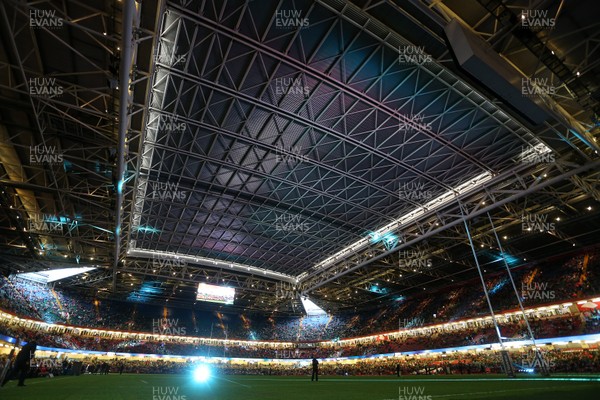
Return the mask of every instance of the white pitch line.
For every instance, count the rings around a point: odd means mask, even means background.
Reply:
[[[144,380],[139,380],[145,384],[147,384],[149,383]]]
[[[220,377],[216,377],[217,379],[221,379],[229,382],[243,386],[247,388],[251,388],[251,386],[247,385],[237,382],[224,378]]]

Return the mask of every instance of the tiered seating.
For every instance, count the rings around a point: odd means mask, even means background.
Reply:
[[[165,318],[176,320],[179,328],[184,328],[187,335],[218,338],[294,341],[328,340],[338,338],[362,336],[380,332],[394,331],[406,325],[413,326],[444,322],[490,314],[488,307],[478,281],[447,288],[433,293],[426,292],[403,301],[391,302],[382,307],[360,313],[344,313],[320,318],[267,316],[247,313],[243,315],[167,307],[144,304],[94,299],[62,288],[59,284],[54,288],[12,276],[0,278],[0,308],[24,316],[49,322],[130,331],[153,332],[156,321]],[[600,292],[600,249],[595,249],[572,257],[561,263],[554,261],[512,271],[516,286],[522,298],[522,288],[534,284],[545,286],[547,292],[552,292],[552,298],[523,297],[524,307],[564,300],[570,300],[579,295],[595,295]],[[513,288],[505,274],[498,274],[487,278],[486,283],[495,311],[516,309],[518,305]],[[472,343],[480,341],[479,337],[470,335]],[[596,327],[597,320],[588,323]]]

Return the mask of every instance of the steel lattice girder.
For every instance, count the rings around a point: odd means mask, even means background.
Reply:
[[[81,53],[67,42],[64,35],[44,27],[38,27],[45,42],[53,42],[82,60],[86,67],[79,71],[81,78],[95,83],[94,87],[78,84],[72,73],[53,72],[48,75],[61,90],[60,96],[45,97],[33,95],[31,91],[36,79],[46,76],[48,65],[43,65],[37,44],[42,39],[30,25],[30,11],[37,10],[22,3],[16,3],[10,10],[7,3],[3,3],[1,11],[5,27],[9,32],[10,55],[16,65],[2,63],[2,70],[5,74],[4,87],[15,97],[26,97],[33,112],[34,129],[21,131],[12,136],[13,143],[25,143],[33,138],[29,145],[53,146],[70,164],[71,170],[76,174],[69,174],[64,168],[45,168],[41,171],[36,171],[37,167],[13,165],[11,170],[20,169],[20,174],[9,173],[3,183],[8,186],[16,186],[16,191],[22,201],[15,209],[21,218],[36,219],[40,214],[67,215],[72,220],[82,221],[81,225],[64,230],[64,239],[55,234],[51,239],[41,231],[31,235],[39,237],[39,242],[32,254],[35,258],[47,248],[57,250],[44,253],[44,257],[53,257],[65,255],[79,259],[86,251],[107,255],[107,246],[103,249],[102,242],[108,240],[108,233],[112,228],[108,222],[108,208],[110,203],[102,189],[110,184],[110,178],[91,169],[89,164],[95,160],[103,168],[109,168],[106,146],[110,137],[114,116],[108,110],[113,101],[110,91],[98,88],[96,82],[106,80],[106,71],[93,60]],[[74,19],[63,13],[64,9],[58,9],[56,15],[68,29],[80,30],[87,39],[96,40],[103,37],[103,32],[96,30],[99,22],[110,18],[109,14],[89,6],[83,6],[76,11],[90,12],[90,16],[74,24]],[[48,197],[40,206],[28,199],[30,191],[36,185],[44,187],[43,192],[52,193],[54,204],[48,204]],[[110,39],[106,38],[106,50],[110,51]],[[101,239],[95,252],[94,239]],[[6,171],[6,160],[2,160]]]
[[[0,179],[10,190],[15,209],[6,226],[14,226],[17,213],[27,217],[29,209],[19,191],[42,191],[54,197],[54,204],[42,203],[39,209],[81,214],[83,223],[67,231],[63,238],[77,243],[60,249],[74,254],[99,253],[117,271],[128,264],[127,246],[215,257],[295,276],[336,252],[342,245],[365,237],[366,233],[421,205],[415,200],[398,201],[398,185],[417,181],[429,184],[436,195],[483,171],[501,172],[498,179],[464,204],[475,207],[465,217],[478,216],[477,200],[496,206],[494,217],[524,209],[515,199],[503,202],[519,190],[539,189],[531,175],[541,176],[541,170],[519,166],[520,147],[538,144],[537,135],[554,150],[570,146],[580,166],[595,157],[580,143],[580,131],[563,120],[553,121],[533,132],[502,110],[503,105],[488,100],[442,62],[418,66],[397,66],[398,46],[411,45],[399,32],[377,20],[376,11],[390,2],[375,3],[361,9],[350,2],[331,0],[303,3],[312,27],[306,30],[273,30],[279,5],[192,0],[159,2],[164,9],[153,8],[154,2],[144,1],[144,9],[165,17],[160,34],[153,40],[152,32],[142,29],[133,31],[134,45],[152,46],[127,75],[132,81],[134,100],[120,113],[121,121],[131,119],[130,129],[121,129],[119,140],[127,139],[129,150],[120,145],[117,181],[84,163],[93,158],[110,170],[115,162],[105,150],[117,147],[114,109],[106,113],[105,104],[119,105],[108,90],[56,75],[66,94],[61,98],[33,98],[18,107],[33,108],[42,142],[65,130],[80,141],[88,132],[95,136],[81,147],[76,141],[59,140],[60,148],[80,170],[80,174],[67,176],[58,168],[47,173],[41,168],[3,162],[12,171],[21,171],[27,179],[15,180],[3,169]],[[401,230],[403,241],[436,255],[447,243],[465,243],[456,224],[459,213],[450,207],[428,213]],[[41,58],[28,36],[35,37],[26,26],[27,9],[20,4],[8,20],[16,22],[8,27],[16,35],[21,62],[0,60],[0,87],[19,97],[27,96],[27,82],[8,78],[29,75],[41,67],[28,61]],[[376,279],[392,277],[395,255],[380,246],[371,246],[342,258],[351,284],[359,286]],[[572,194],[559,193],[559,186],[545,186],[528,205],[528,210],[544,210],[545,203],[568,205],[585,196],[598,198],[593,175],[579,174],[569,176],[576,189]],[[109,13],[75,0],[74,4],[88,7],[89,15],[76,24],[65,14],[68,25],[99,43],[103,53],[114,55],[120,39],[110,31],[104,36],[98,25],[85,26],[87,20],[109,18]],[[317,228],[304,232],[275,232],[274,223],[283,212],[298,215]],[[150,195],[153,183],[177,183],[190,194],[181,204]],[[283,78],[297,78],[311,90],[299,98],[277,92],[276,84]],[[406,287],[450,277],[446,271],[434,269],[417,277],[407,275],[401,284]],[[188,125],[181,135],[171,135],[159,126],[169,118]],[[120,180],[125,184],[116,221],[112,217],[114,188]],[[109,257],[113,226],[120,227],[125,244]],[[159,54],[169,48],[188,56],[183,63],[170,64]],[[493,244],[486,224],[477,223],[473,235],[488,246]],[[7,236],[6,245],[15,252],[26,249],[22,236]],[[342,272],[332,285],[329,299],[349,290],[338,288],[347,282]],[[60,43],[86,63],[91,58],[62,38]],[[575,167],[559,163],[545,169],[551,177]],[[98,272],[97,284],[111,275],[119,292],[128,289],[116,276]],[[428,126],[411,125],[411,115],[423,111]],[[320,290],[321,281],[309,274],[304,289]],[[100,67],[76,73],[99,77],[106,73]],[[246,287],[244,274],[229,274],[233,283]],[[324,280],[340,272],[336,263],[323,275]],[[147,234],[137,228],[154,225],[161,233]],[[43,234],[41,240],[60,241],[59,235]],[[289,160],[304,156],[300,162],[276,162],[277,157]],[[24,131],[9,136],[22,141],[28,133]],[[398,124],[408,123],[410,129],[398,133]],[[139,274],[150,276],[147,268],[138,267]],[[421,240],[428,235],[436,242],[424,244]],[[557,229],[556,236],[574,240]],[[433,231],[435,222],[446,230]],[[462,268],[473,267],[464,258]],[[92,60],[92,68],[104,65]],[[142,86],[150,85],[148,97]],[[363,292],[365,301],[373,297]]]
[[[297,194],[293,187],[287,185],[287,181],[296,176],[314,175],[314,180],[307,183],[304,187],[305,193],[325,199],[332,198],[326,201],[330,204],[338,204],[339,214],[348,219],[357,215],[352,210],[362,211],[362,215],[378,212],[380,222],[387,220],[386,215],[397,214],[397,210],[390,208],[391,196],[395,197],[396,189],[391,189],[396,181],[402,179],[399,174],[390,174],[396,178],[383,182],[378,182],[372,175],[377,172],[373,165],[363,172],[357,173],[353,172],[347,173],[348,166],[343,164],[336,168],[332,168],[330,163],[324,163],[319,159],[316,167],[312,166],[310,171],[303,166],[291,171],[279,178],[276,172],[269,169],[261,171],[263,167],[260,162],[251,162],[247,168],[243,167],[249,155],[256,154],[264,155],[277,148],[277,139],[270,143],[253,137],[256,133],[250,132],[246,122],[235,125],[235,129],[227,128],[228,115],[234,110],[243,109],[248,110],[247,114],[262,112],[270,112],[274,115],[278,114],[283,121],[282,126],[291,126],[295,124],[305,125],[309,128],[302,134],[312,134],[319,133],[324,139],[328,135],[340,139],[343,146],[337,145],[338,153],[331,161],[342,163],[344,154],[352,154],[354,148],[368,150],[365,154],[365,160],[372,158],[374,154],[387,162],[392,162],[412,172],[403,179],[409,180],[415,177],[415,169],[405,162],[398,163],[398,158],[391,159],[386,153],[389,149],[389,145],[383,144],[380,148],[365,145],[369,140],[369,135],[361,142],[348,141],[356,127],[349,128],[348,132],[339,132],[340,123],[332,123],[326,126],[310,118],[298,116],[298,112],[290,112],[279,102],[277,106],[273,106],[270,101],[261,99],[262,95],[267,93],[275,75],[275,70],[269,73],[259,89],[254,85],[252,91],[258,94],[253,96],[245,95],[244,91],[250,90],[244,86],[244,79],[251,76],[248,68],[244,74],[241,82],[236,82],[234,86],[230,87],[231,83],[220,84],[214,76],[209,79],[197,78],[195,74],[202,74],[202,70],[206,65],[195,65],[196,70],[190,74],[194,57],[189,57],[183,65],[160,65],[159,72],[154,81],[153,86],[154,90],[150,106],[156,108],[156,112],[167,117],[174,118],[191,126],[192,132],[187,132],[179,137],[178,142],[174,142],[168,135],[155,130],[151,135],[146,137],[147,150],[143,154],[148,157],[149,161],[142,164],[148,168],[142,173],[156,176],[160,175],[167,176],[171,175],[180,183],[184,183],[185,190],[195,190],[196,184],[192,177],[179,177],[175,171],[181,171],[180,165],[188,165],[192,162],[197,164],[196,171],[200,168],[209,168],[214,171],[213,176],[218,179],[220,175],[233,177],[237,174],[246,177],[256,175],[262,179],[273,181],[269,193],[290,193],[297,198],[285,197],[274,204],[276,209],[281,211],[294,209],[295,204],[290,204],[290,200],[296,200],[297,207],[301,210],[305,209],[298,200],[302,201],[302,194]],[[457,134],[452,137],[459,141],[462,135],[472,134],[483,128],[484,114],[493,124],[487,127],[489,141],[481,141],[482,135],[478,137],[480,143],[468,150],[478,150],[483,155],[491,149],[496,160],[506,165],[506,155],[511,153],[515,155],[520,146],[534,141],[528,130],[511,120],[505,113],[497,111],[489,112],[493,105],[476,93],[472,89],[461,83],[444,69],[433,66],[434,72],[424,68],[413,68],[408,77],[423,73],[444,83],[445,91],[438,90],[439,94],[414,87],[414,94],[409,96],[410,104],[418,99],[417,93],[431,96],[445,106],[442,113],[432,114],[432,121],[437,124],[444,124],[456,129]],[[240,33],[228,28],[228,24],[221,21],[217,24],[209,18],[203,15],[188,13],[183,10],[179,9],[171,12],[177,16],[172,18],[168,25],[171,41],[175,40],[180,49],[189,50],[189,54],[195,54],[196,50],[210,41],[211,46],[219,46],[222,54],[227,54],[233,42],[237,46],[244,46],[249,49],[241,54],[252,54],[248,58],[258,66],[258,58],[264,63],[267,58],[275,60],[280,64],[286,64],[298,70],[312,79],[321,79],[325,83],[341,93],[358,97],[355,101],[344,107],[347,111],[343,112],[337,117],[339,121],[348,118],[353,107],[363,101],[384,115],[378,128],[384,128],[392,122],[396,124],[404,117],[398,115],[398,111],[389,105],[389,94],[382,94],[380,99],[373,99],[354,89],[351,80],[345,80],[343,85],[314,68],[308,66],[260,42],[243,37]],[[359,197],[345,196],[343,200],[339,197],[338,203],[331,203],[337,190],[314,191],[315,184],[326,180],[326,176],[332,172],[341,177],[337,179],[348,179],[363,183],[366,181],[373,193],[363,194]],[[215,138],[210,136],[209,131],[220,134],[224,143],[229,142],[229,149],[240,143],[240,150],[247,149],[243,158],[236,158],[236,166],[233,170],[230,160],[211,157],[204,151],[199,148],[194,148],[194,152],[181,151],[181,144],[186,143],[208,143],[207,147],[214,146]],[[177,205],[170,207],[164,202],[160,202],[161,215],[174,213],[174,218],[170,219],[164,230],[161,226],[155,228],[168,232],[189,230],[182,218],[181,206]],[[436,160],[443,158],[447,155],[444,145],[435,149],[441,154],[425,152],[423,156],[415,157],[414,155],[418,148],[424,149],[432,146],[425,143],[411,151],[416,164],[427,159]],[[216,122],[211,116],[211,112],[209,108],[210,98],[229,98],[225,103],[226,113],[221,113],[220,122]],[[264,204],[273,209],[273,202],[267,202],[266,198],[257,197],[256,192],[232,191],[232,199],[248,203],[248,199],[259,199]],[[360,238],[364,231],[364,224],[360,223],[356,224],[348,231],[335,233],[330,237],[335,238],[340,236]],[[428,182],[434,181],[441,188],[446,188],[450,185],[441,182],[452,182],[446,173],[441,178],[419,173]],[[157,246],[156,241],[157,236],[138,235],[136,242],[145,246]],[[232,60],[230,67],[226,61],[213,71],[219,71],[228,76],[236,76],[235,68]],[[273,260],[278,259],[278,253],[303,255],[303,253],[292,252],[280,247],[276,243],[269,257]],[[255,239],[256,243],[263,244],[247,255],[251,258],[256,255],[260,256],[259,248],[262,250],[270,248],[264,244],[265,238],[259,234]],[[193,109],[189,103],[184,104],[182,99],[190,97],[197,99],[206,99],[207,105],[203,107],[194,106]],[[333,253],[332,246],[319,249],[312,258],[314,263],[322,256]],[[314,248],[314,244],[307,240],[313,239],[300,236],[296,243],[304,241],[305,245],[301,245],[302,249]],[[143,203],[138,197],[135,214],[139,216],[143,213],[147,215]],[[297,261],[288,271],[297,271],[307,267],[305,261]],[[219,191],[214,191],[213,195],[223,196],[231,185],[223,183]],[[460,101],[454,101],[451,96],[461,95],[469,109],[458,107]],[[184,246],[171,246],[170,250],[180,251],[183,255],[191,251]],[[445,141],[446,147],[453,149],[459,154],[465,156],[465,151]],[[473,166],[466,166],[455,176],[464,175],[469,175],[469,171],[473,171]],[[520,141],[508,140],[505,129],[515,133]],[[425,132],[428,139],[440,140],[441,136],[435,135],[431,132]],[[315,89],[304,102],[309,104],[314,103]],[[189,239],[180,235],[176,236],[187,242],[193,239],[196,231],[192,230]],[[473,111],[477,103],[484,113],[476,117],[477,113]],[[377,202],[387,206],[380,211],[373,207]],[[411,137],[416,143],[421,139],[414,139],[418,135],[422,135],[424,132],[415,132]],[[480,167],[482,164],[469,155],[466,159],[470,160]],[[402,80],[388,93],[392,93],[407,80]],[[453,112],[460,113],[462,118],[454,119],[450,118]],[[215,230],[219,230],[221,221],[217,221],[211,226]],[[251,135],[249,139],[244,141],[240,131]],[[233,154],[226,149],[221,153],[221,157]],[[315,151],[319,142],[317,142],[306,152]],[[376,193],[376,186],[386,194],[382,196]],[[328,170],[323,171],[318,168],[324,165],[329,165]],[[455,171],[460,163],[446,169]],[[271,262],[265,265],[269,268],[274,268],[275,263]],[[321,214],[322,220],[333,213]],[[462,120],[466,124],[459,127],[457,122]],[[145,219],[149,224],[154,227],[150,222],[157,222],[152,219]],[[324,110],[332,104],[331,100],[326,103]],[[216,253],[215,257],[231,257]],[[235,65],[244,64],[235,58]],[[224,43],[218,38],[222,36],[226,38]],[[268,221],[268,212],[262,221]],[[251,12],[243,17],[252,18]],[[175,154],[169,150],[179,148]],[[220,187],[213,182],[211,188]],[[408,109],[414,109],[414,106],[404,106]],[[248,226],[247,231],[252,232],[253,228]],[[198,151],[202,151],[205,155],[199,156]],[[365,201],[369,201],[368,207],[364,206]],[[210,28],[210,33],[206,34],[205,30]],[[144,184],[135,183],[139,188]],[[399,146],[401,154],[404,146]],[[292,152],[284,150],[284,155]],[[186,207],[194,206],[187,202]],[[297,260],[304,260],[304,258],[296,257]],[[172,7],[178,7],[175,1]],[[389,70],[395,61],[391,61]],[[368,112],[362,119],[368,118]],[[444,117],[450,121],[444,123]],[[446,84],[443,79],[451,81]],[[315,48],[313,55],[319,50]],[[361,173],[365,177],[361,181]],[[450,134],[453,129],[447,129]],[[489,143],[499,143],[493,146]],[[317,106],[311,105],[312,110]],[[243,185],[243,178],[239,187]],[[283,268],[280,264],[276,268]],[[466,117],[461,114],[466,112]],[[147,129],[152,129],[149,124]],[[336,214],[336,209],[331,210]],[[249,121],[248,117],[243,121]],[[146,210],[152,210],[154,206]]]
[[[116,64],[121,50],[118,33],[120,21],[118,10],[105,1],[89,2],[70,1],[68,8],[64,2],[51,0],[31,5],[21,2],[6,1],[2,6],[3,26],[8,31],[10,60],[0,62],[0,85],[13,99],[26,98],[27,102],[14,102],[18,107],[9,104],[8,110],[33,110],[33,128],[24,127],[16,132],[9,126],[12,142],[19,153],[19,146],[52,145],[69,164],[55,168],[43,168],[16,162],[10,165],[3,159],[2,183],[13,188],[16,200],[14,210],[21,218],[30,219],[40,215],[61,215],[78,222],[64,230],[63,235],[40,232],[31,235],[35,243],[30,255],[62,263],[92,259],[108,262],[114,246],[114,208],[113,199],[116,187],[113,177],[114,161],[117,145],[116,125],[118,117],[115,93],[118,89]],[[149,75],[137,64],[131,74],[132,83],[130,88],[136,95],[127,109],[134,121],[128,134],[129,144],[135,146],[140,132],[139,118],[134,118],[143,111],[143,106],[138,100],[145,98],[143,87]],[[57,96],[35,96],[31,91],[32,79],[49,76],[62,92]],[[54,29],[42,25],[33,27],[30,13],[60,20],[60,25]],[[144,27],[134,33],[136,40],[143,41],[153,38],[152,32]],[[133,150],[126,155],[130,171],[135,169],[136,155]],[[41,53],[42,48],[52,48],[51,52]],[[34,191],[38,198],[44,202],[35,202]],[[153,2],[146,2],[150,10]]]
[[[272,279],[265,278],[258,275],[246,275],[228,270],[224,268],[215,269],[191,264],[173,263],[164,262],[158,263],[151,259],[140,259],[134,258],[128,260],[123,267],[118,270],[122,273],[134,273],[140,275],[146,275],[158,278],[172,279],[196,284],[202,282],[214,284],[232,285],[237,288],[242,289],[246,292],[267,293],[274,293],[279,282]]]
[[[356,265],[346,268],[346,259],[324,270],[315,271],[300,280],[303,291],[311,292],[327,283],[359,268],[416,244],[427,238],[459,224],[464,220],[468,220],[493,210],[505,204],[537,191],[575,175],[596,169],[600,166],[600,161],[595,161],[581,166],[565,165],[558,163],[543,168],[550,177],[544,179],[541,175],[533,174],[529,177],[512,174],[486,184],[484,193],[451,204],[443,210],[425,214],[421,220],[430,221],[428,231],[419,234],[414,239],[405,241],[392,250],[384,251],[380,250],[378,255],[371,257],[362,252],[353,260]],[[369,251],[377,251],[380,246],[372,246]],[[399,231],[402,232],[410,229],[410,227],[400,227]],[[464,207],[464,213],[460,207]],[[486,204],[482,205],[485,200]]]

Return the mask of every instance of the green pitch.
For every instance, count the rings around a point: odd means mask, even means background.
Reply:
[[[370,400],[505,399],[544,400],[595,399],[600,391],[600,375],[554,375],[548,379],[528,376],[512,379],[497,375],[493,376],[461,375],[445,376],[363,377],[343,377],[323,376],[319,382],[311,382],[309,377],[229,376],[214,376],[206,383],[195,383],[188,375],[126,375],[90,375],[26,380],[26,387],[17,387],[15,380],[0,389],[0,399],[5,400],[223,400],[234,399],[257,400],[318,400]]]

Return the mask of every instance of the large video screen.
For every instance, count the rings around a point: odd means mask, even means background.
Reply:
[[[224,287],[202,283],[198,285],[196,300],[201,301],[220,303],[229,305],[234,303],[235,293],[235,288]]]

